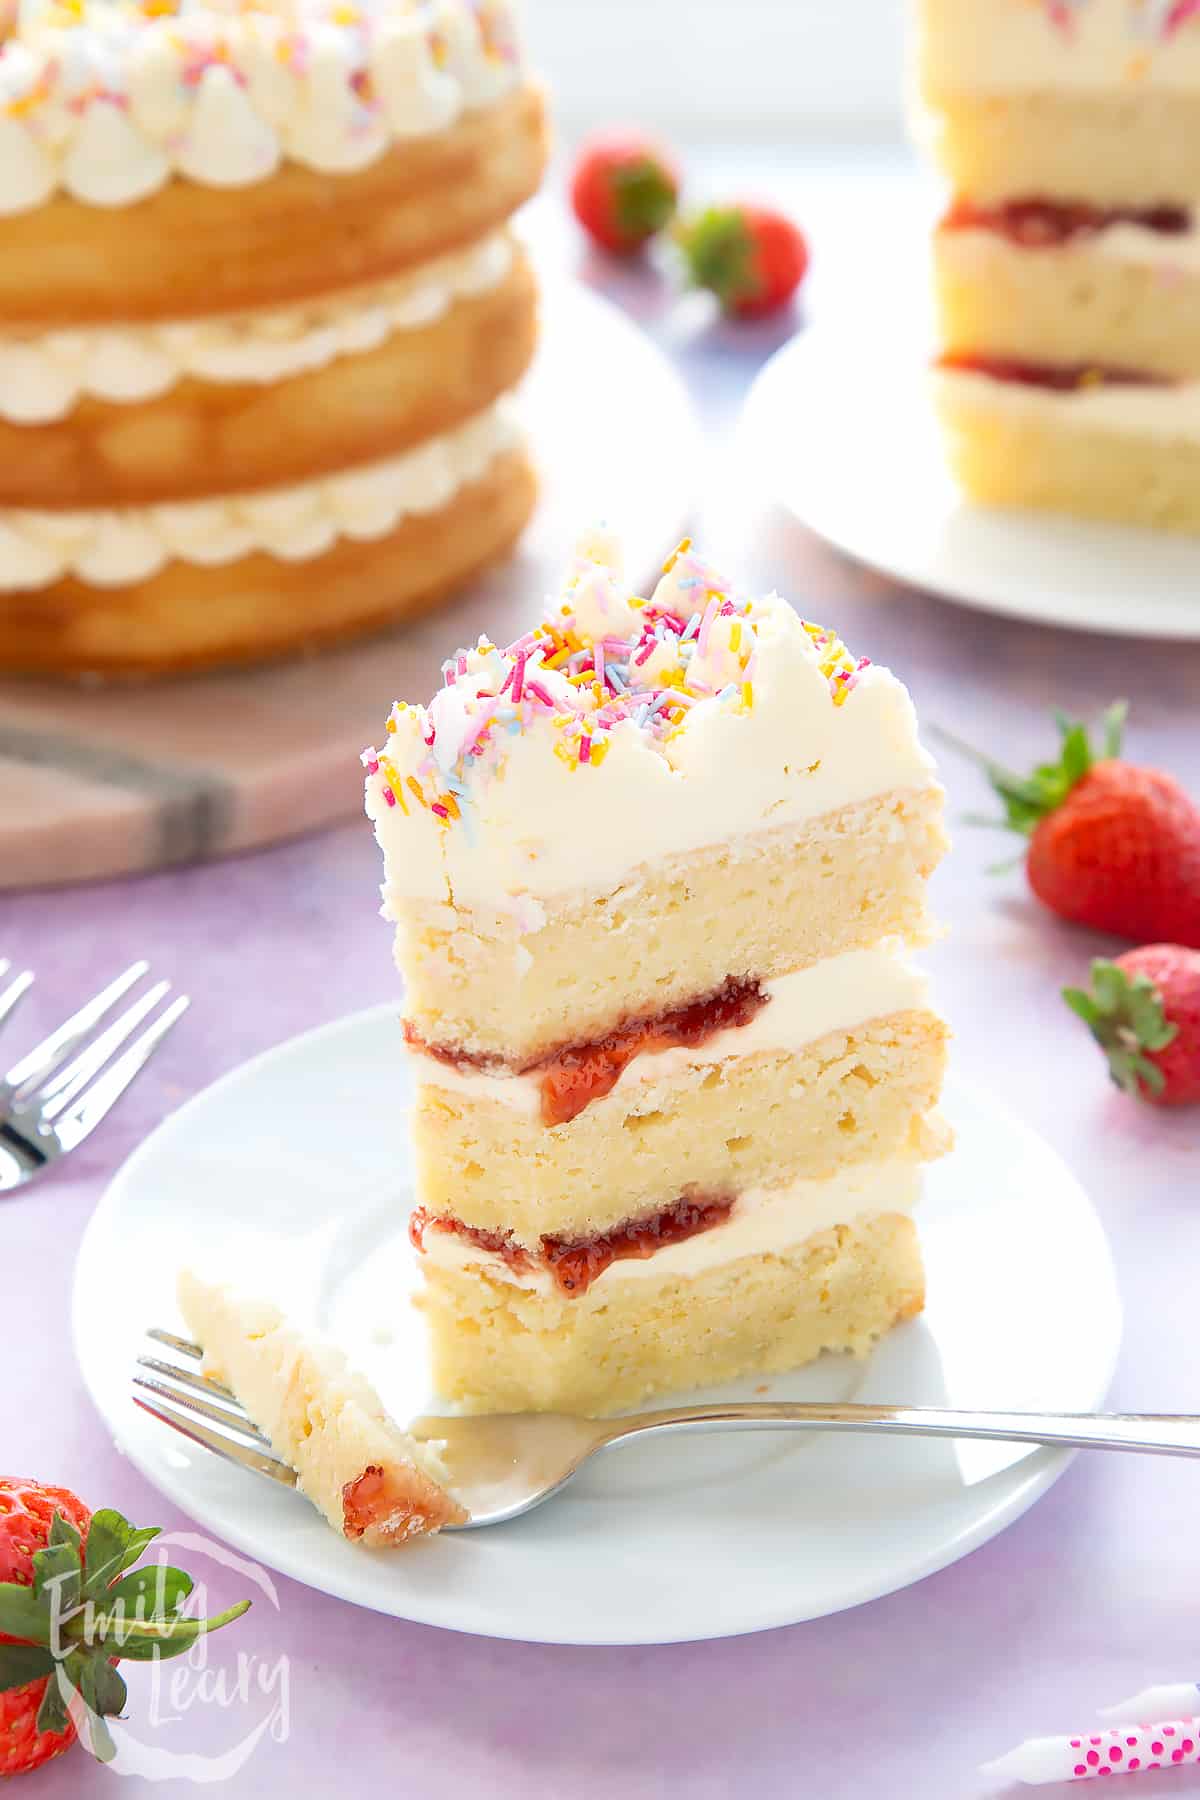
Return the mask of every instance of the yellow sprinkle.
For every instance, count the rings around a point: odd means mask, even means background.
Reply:
[[[608,753],[609,747],[607,742],[594,739],[590,754],[590,764],[594,766],[601,764]]]
[[[1139,81],[1145,78],[1150,69],[1150,57],[1145,53],[1140,53],[1129,60],[1125,66],[1124,77],[1127,81]]]
[[[553,656],[543,662],[544,670],[555,670],[562,666],[567,660],[570,653],[565,647],[555,652]]]
[[[419,783],[415,777],[410,775],[407,779],[407,785],[410,791],[416,798],[422,807],[426,807],[427,803],[421,787]]]
[[[689,551],[691,547],[691,537],[685,537],[663,565],[663,573],[668,574],[673,570],[679,557]]]
[[[580,670],[566,677],[569,684],[579,687],[591,681],[592,677],[592,671],[588,670]]]
[[[753,700],[752,684],[748,681],[741,684],[741,697],[743,705],[749,710],[752,708]]]
[[[404,800],[403,787],[393,764],[387,758],[380,758],[380,765],[389,788],[404,815],[408,817],[408,808]]]
[[[741,633],[741,624],[740,620],[735,620],[730,631],[730,650],[735,653],[740,649]]]
[[[591,690],[593,698],[598,706],[604,704],[607,698],[604,688],[598,680],[593,681]]]
[[[551,722],[553,728],[558,729],[565,727],[568,722],[568,717],[564,714],[557,713],[552,716]]]
[[[461,817],[461,813],[454,795],[448,791],[441,796],[441,803],[453,819],[458,821]]]
[[[388,734],[394,734],[397,729],[397,724],[395,718],[389,717],[386,723],[386,730]]]

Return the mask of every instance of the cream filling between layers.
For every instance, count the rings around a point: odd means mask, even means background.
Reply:
[[[682,1241],[662,1247],[649,1257],[615,1260],[590,1284],[589,1294],[616,1282],[692,1278],[716,1266],[750,1256],[761,1257],[791,1249],[816,1234],[865,1216],[912,1212],[921,1192],[921,1164],[909,1155],[850,1169],[822,1179],[803,1179],[776,1187],[751,1189],[738,1197],[726,1222]],[[538,1268],[514,1269],[499,1254],[476,1247],[458,1233],[426,1228],[423,1253],[430,1262],[447,1270],[472,1272],[547,1295],[561,1291],[548,1271]],[[570,1304],[585,1303],[583,1295]]]
[[[512,244],[505,234],[498,232],[461,254],[432,261],[405,278],[302,306],[125,328],[61,330],[39,335],[0,335],[0,416],[18,424],[41,424],[64,418],[84,395],[115,402],[135,402],[155,398],[189,376],[205,382],[270,384],[326,366],[338,358],[373,351],[398,332],[421,329],[439,320],[457,300],[481,294],[497,287],[513,264]]]
[[[1164,232],[1130,222],[1117,222],[1058,244],[1023,244],[998,231],[981,227],[956,227],[941,233],[939,251],[945,255],[977,258],[985,270],[1001,249],[1016,255],[1055,259],[1096,257],[1154,269],[1165,283],[1176,275],[1191,277],[1200,273],[1200,227],[1195,222],[1184,232]],[[1192,209],[1194,219],[1200,206]]]
[[[871,1019],[928,1006],[928,978],[902,959],[899,945],[884,944],[828,958],[762,985],[768,1001],[745,1025],[721,1029],[701,1044],[639,1052],[626,1067],[607,1096],[624,1094],[641,1083],[666,1080],[691,1067],[780,1050],[796,1050],[835,1030],[853,1028]],[[542,1069],[534,1069],[523,1074],[490,1073],[455,1067],[414,1049],[422,1085],[508,1106],[532,1119],[540,1114]]]
[[[1200,380],[1171,385],[1147,383],[1103,384],[1069,390],[1051,390],[1023,382],[1001,380],[979,372],[962,370],[938,370],[933,373],[935,392],[983,403],[989,412],[1019,418],[1050,420],[1111,433],[1200,443]]]
[[[318,558],[343,537],[366,542],[389,534],[406,515],[432,513],[447,503],[460,488],[481,477],[495,458],[522,440],[511,406],[502,399],[454,432],[429,440],[411,452],[302,484],[151,507],[87,511],[0,509],[0,591],[38,589],[71,574],[96,587],[121,586],[149,578],[173,559],[206,566],[225,565],[256,551],[288,562]]]

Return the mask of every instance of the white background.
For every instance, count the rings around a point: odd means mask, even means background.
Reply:
[[[767,138],[792,144],[831,138],[893,137],[902,130],[904,0],[525,0],[528,40],[534,58],[552,85],[559,129],[568,137],[595,125],[632,121],[681,136]]]

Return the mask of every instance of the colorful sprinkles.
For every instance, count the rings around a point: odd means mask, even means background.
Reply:
[[[464,651],[442,663],[444,706],[394,708],[386,729],[393,735],[403,714],[413,713],[423,753],[403,782],[385,753],[368,748],[361,759],[369,777],[382,776],[384,803],[408,811],[406,793],[447,827],[460,821],[470,833],[469,771],[499,763],[509,740],[543,719],[555,730],[554,755],[569,768],[602,767],[617,730],[630,724],[656,746],[668,745],[685,729],[693,708],[705,701],[746,714],[753,713],[760,623],[766,611],[762,602],[736,597],[718,574],[694,554],[686,538],[664,565],[663,579],[649,600],[629,593],[605,565],[585,566],[546,619],[502,650],[483,638],[470,658]],[[843,707],[869,665],[867,657],[855,659],[835,633],[803,621],[834,706]],[[466,684],[474,691],[452,704],[448,694]]]

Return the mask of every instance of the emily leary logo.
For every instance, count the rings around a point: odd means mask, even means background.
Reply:
[[[273,1658],[235,1647],[232,1639],[201,1634],[185,1656],[148,1662],[148,1683],[139,1683],[130,1693],[129,1718],[105,1720],[116,1752],[106,1765],[112,1773],[154,1781],[186,1779],[198,1785],[221,1783],[236,1775],[266,1742],[284,1743],[290,1735],[290,1662],[285,1653]],[[197,1534],[179,1532],[162,1534],[153,1544],[159,1569],[170,1565],[172,1551],[185,1553],[190,1566],[203,1558],[236,1576],[239,1586],[249,1582],[278,1614],[278,1593],[268,1572],[225,1547]],[[204,1581],[198,1579],[183,1611],[204,1618],[209,1610]],[[90,1742],[86,1710],[76,1694],[70,1705],[84,1743]]]

